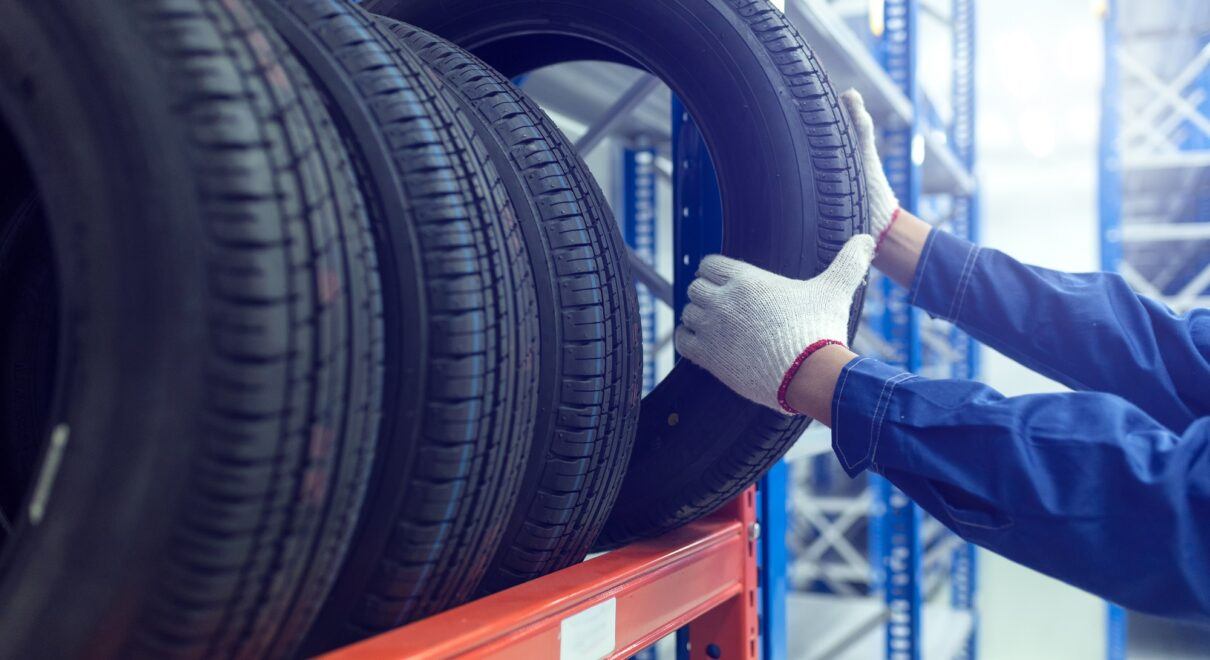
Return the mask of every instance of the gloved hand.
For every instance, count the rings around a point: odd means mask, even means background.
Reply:
[[[849,89],[840,96],[853,123],[864,168],[871,225],[871,234],[876,237],[879,247],[888,229],[898,217],[899,203],[889,184],[876,149],[874,126],[872,118],[865,108],[862,96],[854,89]]]
[[[728,257],[713,255],[704,258],[688,291],[690,302],[683,311],[682,324],[675,332],[676,348],[681,355],[706,369],[740,395],[785,414],[798,414],[785,401],[786,389],[801,364],[816,350],[830,344],[845,345],[853,296],[868,272],[876,245],[873,237],[863,234],[851,238],[825,272],[809,280],[792,280]]]

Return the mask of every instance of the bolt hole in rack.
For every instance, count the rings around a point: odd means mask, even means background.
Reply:
[[[825,429],[814,428],[761,482],[719,513],[662,537],[644,541],[341,650],[331,657],[447,657],[465,654],[496,657],[781,658],[879,657],[908,658],[974,657],[974,553],[882,480],[836,478]],[[642,71],[601,62],[574,62],[530,72],[518,81],[570,138],[608,196],[628,244],[640,302],[643,329],[645,393],[667,374],[675,360],[672,332],[699,260],[721,244],[721,205],[712,163],[692,120],[662,83]],[[883,131],[882,149],[890,178],[903,205],[964,236],[974,236],[976,213],[973,161],[973,0],[956,0],[945,6],[920,0],[775,0],[814,48],[838,90],[858,86]],[[950,327],[919,319],[888,281],[874,279],[856,348],[925,374],[970,377],[976,372],[974,345]],[[946,30],[954,61],[944,105],[931,103],[916,80],[919,14]],[[925,606],[925,599],[949,582],[953,598],[943,606]]]
[[[1210,305],[1210,4],[1203,0],[1108,0],[1103,7],[1105,58],[1105,74],[1099,160],[1099,202],[1102,269],[1117,272],[1140,294],[1162,301],[1178,313]],[[1110,605],[1107,618],[1108,658],[1204,658],[1210,645],[1210,632],[1135,614]]]

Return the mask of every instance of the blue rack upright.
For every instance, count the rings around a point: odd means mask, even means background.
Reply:
[[[821,456],[810,462],[793,461],[797,482],[791,489],[794,554],[790,574],[799,593],[791,596],[791,630],[806,628],[806,641],[791,641],[796,657],[971,658],[975,656],[977,623],[974,608],[976,557],[975,549],[950,533],[885,480],[869,474],[865,488],[838,475],[824,436],[803,450]],[[953,0],[946,13],[930,2],[927,12],[919,0],[886,0],[859,8],[856,3],[830,3],[823,0],[790,0],[786,10],[815,50],[838,90],[852,85],[862,93],[880,131],[878,147],[888,178],[902,206],[960,236],[977,240],[978,214],[974,134],[975,8],[973,0]],[[972,378],[978,375],[978,348],[974,342],[951,326],[918,313],[908,304],[905,290],[875,274],[867,292],[866,314],[855,349],[926,376]],[[943,118],[918,77],[917,57],[924,22],[947,31],[954,48],[947,117]],[[867,549],[865,562],[854,554],[862,547]],[[794,609],[803,607],[802,627]]]

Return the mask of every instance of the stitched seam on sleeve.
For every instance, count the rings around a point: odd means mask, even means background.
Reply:
[[[917,375],[905,372],[896,376],[888,380],[894,380],[888,393],[886,405],[878,416],[874,421],[876,428],[873,432],[873,438],[871,456],[871,464],[876,466],[877,458],[877,450],[880,440],[882,428],[885,418],[886,413],[889,409],[890,403],[893,398],[894,389],[900,384],[918,377]]]
[[[943,317],[947,321],[953,322],[954,318],[953,312],[957,304],[960,292],[964,290],[974,257],[977,253],[976,247],[972,244],[969,248],[961,270],[955,291],[950,304],[949,309]]]
[[[839,408],[834,411],[833,428],[833,433],[837,439],[836,448],[842,463],[847,468],[852,467],[852,465],[845,456],[842,448],[842,444],[839,440],[840,434],[839,426],[840,422]],[[847,379],[852,370],[856,368],[860,363],[872,359],[867,357],[861,357],[846,369],[833,400],[839,402],[843,395],[844,388],[847,383]]]
[[[953,515],[952,508],[950,505],[946,504],[947,512],[953,520],[959,524],[965,526],[993,530],[1003,529],[1011,526],[1011,522],[1004,525],[988,525],[960,520]]]
[[[916,290],[912,292],[912,297],[909,304],[915,306],[924,277],[928,262],[936,240],[936,236],[930,235],[927,241],[926,247],[917,268],[919,277],[915,281],[917,285]],[[936,229],[931,231],[937,231]]]
[[[893,391],[897,379],[904,375],[909,375],[911,374],[900,373],[885,380],[878,399],[870,425],[870,431],[867,443],[866,458],[872,458],[875,439],[875,434],[876,422],[881,418],[885,411],[886,404],[889,403],[888,391],[888,387]]]
[[[977,265],[977,261],[983,249],[976,247],[974,255],[970,262],[970,269],[965,273],[957,300],[957,304],[952,317],[950,321],[955,322],[960,317],[964,302],[966,292],[969,290],[969,283],[973,278],[973,272]]]

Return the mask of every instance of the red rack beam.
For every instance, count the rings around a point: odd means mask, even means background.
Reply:
[[[630,656],[690,622],[690,643],[693,658],[716,657],[753,660],[757,657],[757,636],[754,489],[749,489],[721,512],[655,539],[639,542],[563,570],[380,635],[329,654],[328,660],[473,657],[514,658],[527,660],[579,656],[619,658]]]

